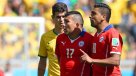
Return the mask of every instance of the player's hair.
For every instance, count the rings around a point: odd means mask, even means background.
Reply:
[[[55,15],[55,12],[68,12],[68,8],[66,4],[61,2],[57,2],[59,3],[54,4],[52,8],[52,14]]]
[[[73,16],[73,20],[76,22],[77,22],[81,25],[83,26],[84,22],[83,18],[80,12],[76,11],[69,11],[71,12],[67,12],[65,15],[66,18],[67,16],[72,15]]]
[[[96,3],[94,6],[94,8],[100,8],[99,12],[102,14],[106,14],[106,21],[109,22],[111,15],[111,9],[107,4],[103,3]]]

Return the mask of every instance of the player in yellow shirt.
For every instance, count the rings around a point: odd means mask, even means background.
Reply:
[[[40,58],[38,66],[38,76],[44,76],[45,71],[46,69],[47,59],[47,57],[49,61],[48,72],[48,76],[60,76],[60,69],[57,59],[55,55],[55,48],[56,42],[56,38],[59,34],[63,33],[64,29],[64,16],[65,14],[68,10],[67,5],[61,2],[57,2],[59,3],[54,4],[52,8],[52,18],[55,25],[55,28],[54,29],[43,34],[41,38],[39,51],[38,56],[40,56]]]

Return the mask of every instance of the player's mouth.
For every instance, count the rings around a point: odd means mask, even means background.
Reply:
[[[64,23],[60,23],[60,27],[64,28],[65,26],[65,24]]]
[[[63,29],[64,29],[64,25],[60,25],[60,28]]]
[[[94,23],[95,22],[94,19],[91,19],[91,24],[93,22]]]

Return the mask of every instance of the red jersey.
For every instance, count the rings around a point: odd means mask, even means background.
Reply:
[[[122,46],[123,45],[121,36],[120,35],[117,31],[117,30],[114,29],[112,25],[107,26],[100,34],[97,33],[95,34],[92,42],[93,42],[92,54],[91,57],[95,59],[105,59],[111,57],[111,54],[115,53],[116,54],[121,54]],[[93,64],[92,66],[93,70],[93,76],[121,76],[121,74],[119,66],[101,66],[97,64]]]
[[[91,49],[90,51],[91,47],[90,41],[92,38],[92,37],[89,33],[82,31],[80,34],[80,36],[74,40],[71,40],[65,33],[58,36],[56,42],[56,48],[55,52],[57,56],[60,60],[60,68],[61,76],[90,76],[90,73],[91,69],[90,71],[91,65],[88,63],[80,60],[82,59],[80,58],[82,54],[82,52],[78,49],[80,49],[84,50],[87,54],[91,54]]]
[[[0,76],[4,76],[4,72],[0,69]]]

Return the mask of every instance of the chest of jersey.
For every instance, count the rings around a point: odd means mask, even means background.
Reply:
[[[99,35],[95,35],[92,42],[92,54],[93,58],[105,58],[108,53],[108,47],[109,49],[108,45],[109,43],[107,39],[109,38],[107,38],[105,33],[103,33]]]
[[[60,48],[60,53],[62,58],[70,59],[73,58],[71,59],[79,58],[82,54],[79,49],[82,49],[86,51],[87,52],[89,51],[86,49],[90,49],[88,47],[88,42],[85,38],[81,37],[80,37],[75,40],[71,40],[68,38],[66,38],[59,42],[61,43],[58,45],[60,45],[59,50]]]

